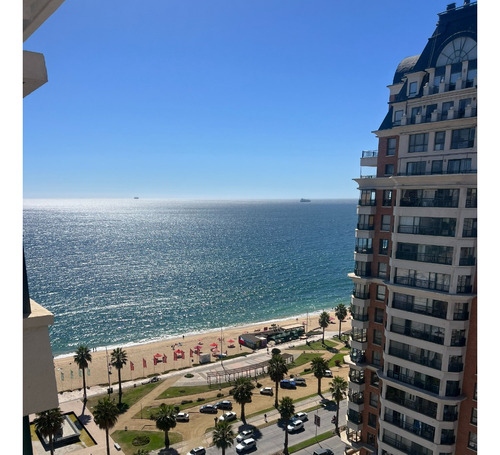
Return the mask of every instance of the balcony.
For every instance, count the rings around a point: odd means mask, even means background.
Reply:
[[[390,324],[390,330],[391,332],[423,340],[442,345],[444,345],[444,334],[438,333],[444,331],[438,327],[436,333],[432,333],[419,330],[397,324]]]
[[[464,364],[462,363],[464,362],[450,362],[448,366],[448,372],[459,372],[463,371]]]
[[[402,349],[393,347],[389,347],[389,354],[399,358],[404,359],[417,364],[429,367],[434,369],[441,370],[442,364],[441,360],[440,355],[436,355],[436,358],[431,360],[427,357],[409,352],[407,349]]]
[[[356,321],[365,322],[369,321],[369,315],[367,314],[365,314],[351,313],[352,319]]]
[[[450,208],[458,208],[458,198],[447,199],[445,198],[418,198],[420,197],[413,198],[409,198],[405,197],[400,199],[400,206],[405,207],[427,207]]]
[[[438,264],[447,265],[452,265],[452,257],[445,255],[441,254],[423,253],[403,251],[396,251],[396,259],[406,260],[420,262],[434,263]]]
[[[360,161],[360,165],[363,166],[372,167],[376,167],[377,165],[378,150],[370,150],[368,151],[362,151],[362,156]]]
[[[391,402],[409,409],[412,409],[419,413],[427,416],[431,418],[436,419],[437,415],[437,404],[428,400],[412,395],[411,394],[412,398],[410,400],[405,392],[399,390],[392,387],[388,386],[386,394],[386,399]]]
[[[356,228],[359,230],[374,230],[374,224],[360,223],[358,223]]]
[[[474,266],[476,263],[476,258],[472,256],[468,257],[466,257],[460,258],[459,262],[459,266]]]
[[[432,280],[426,280],[414,278],[410,277],[396,276],[394,282],[401,285],[419,288],[434,290],[445,292],[449,292],[450,287],[449,284],[443,283],[438,283]]]
[[[392,414],[390,414],[386,411],[384,417],[384,421],[396,426],[402,429],[429,441],[433,441],[435,433],[435,428],[431,426],[414,419],[413,424],[399,418],[395,418]]]
[[[390,436],[384,433],[382,440],[385,443],[409,455],[432,455],[433,453],[432,451],[421,446],[417,444],[411,442],[405,439],[398,438]]]
[[[419,235],[441,236],[448,237],[455,237],[455,228],[450,226],[448,227],[432,226],[406,225],[400,224],[398,228],[398,233],[404,234]]]
[[[392,305],[393,308],[414,313],[426,315],[442,319],[446,319],[447,309],[445,308],[435,308],[410,302],[403,300],[394,297]]]
[[[423,390],[439,395],[439,380],[432,378],[428,380],[423,380],[417,377],[407,375],[396,372],[393,370],[388,370],[386,375],[390,378],[406,384],[408,384]]]
[[[401,176],[430,175],[442,175],[465,174],[477,174],[477,169],[460,169],[456,170],[456,169],[451,170],[443,169],[440,171],[431,171],[433,172],[424,171],[420,172],[417,174],[413,172],[401,172],[397,173],[397,176]]]

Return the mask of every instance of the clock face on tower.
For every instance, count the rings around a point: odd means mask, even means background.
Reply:
[[[437,60],[436,66],[444,66],[450,64],[458,63],[464,61],[477,59],[477,46],[476,41],[469,37],[461,37],[455,39],[447,44],[440,54]]]

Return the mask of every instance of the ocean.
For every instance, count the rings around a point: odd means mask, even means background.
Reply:
[[[354,232],[357,218],[355,200],[316,200],[302,204],[298,200],[268,201],[205,201],[122,199],[26,199],[24,203],[23,237],[30,296],[54,314],[54,323],[49,330],[54,356],[71,354],[83,342],[92,348],[124,346],[252,323],[278,320],[334,309],[340,302],[349,305],[352,282],[347,276],[353,269]]]

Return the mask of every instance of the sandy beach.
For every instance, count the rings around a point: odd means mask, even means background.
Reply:
[[[162,374],[171,370],[186,368],[200,363],[195,348],[200,345],[200,353],[210,353],[210,358],[214,360],[213,354],[225,353],[229,356],[242,352],[253,352],[248,347],[239,347],[238,336],[246,332],[262,331],[266,327],[270,327],[273,322],[254,324],[194,335],[187,335],[166,340],[123,347],[127,354],[128,362],[121,372],[122,382],[134,380],[156,374]],[[54,359],[54,365],[58,392],[82,389],[82,372],[78,368],[73,359],[73,355]],[[92,360],[86,373],[86,383],[88,387],[99,385],[106,385],[108,381],[107,365],[111,358],[111,347],[107,350],[91,350]],[[295,326],[307,324],[306,318],[294,317],[276,323],[281,327],[288,328]],[[312,330],[319,327],[318,319],[319,315],[309,315],[308,322],[308,329]],[[109,377],[112,385],[118,382],[118,374],[116,369],[112,367]],[[338,322],[332,311],[330,314],[332,322],[328,330],[338,330]],[[342,332],[351,330],[350,315],[341,325]],[[153,362],[156,355],[159,362]],[[212,349],[218,350],[213,353]]]

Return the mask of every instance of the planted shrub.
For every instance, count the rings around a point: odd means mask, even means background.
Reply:
[[[136,446],[141,446],[149,444],[150,441],[150,437],[145,435],[142,435],[135,437],[132,442],[133,445]]]

